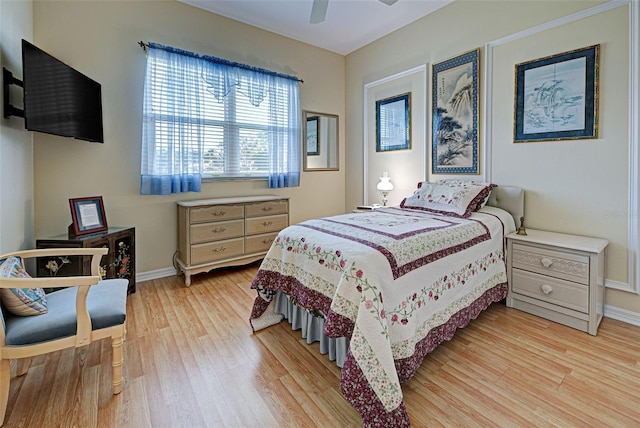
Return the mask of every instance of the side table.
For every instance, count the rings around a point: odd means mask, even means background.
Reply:
[[[71,236],[67,234],[36,240],[36,249],[53,248],[108,248],[110,252],[102,258],[100,267],[102,277],[106,279],[115,278],[124,278],[129,280],[128,292],[133,294],[136,290],[135,247],[135,227],[109,227],[107,231],[101,233],[82,236]],[[91,275],[91,257],[83,256],[37,258],[37,277],[54,276],[59,272],[67,276]]]

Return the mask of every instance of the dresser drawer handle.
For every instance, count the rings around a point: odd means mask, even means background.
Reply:
[[[265,239],[261,242],[263,242],[263,244],[269,244],[273,242],[275,240],[271,239]]]
[[[212,215],[217,217],[218,216],[222,216],[226,214],[226,212],[224,211],[216,211],[212,213]]]
[[[223,227],[219,228],[216,228],[212,229],[212,232],[215,233],[221,233],[225,231],[227,229]]]
[[[219,247],[211,250],[216,253],[224,252],[227,249],[224,247]]]
[[[545,284],[541,286],[541,288],[542,292],[546,295],[550,295],[553,291],[553,290],[552,286],[548,285],[549,284]]]
[[[545,267],[548,268],[553,264],[553,260],[549,258],[545,257],[544,256],[541,260],[541,264]]]
[[[273,207],[269,206],[268,207],[264,207],[263,206],[262,211],[269,212],[273,210]]]
[[[270,221],[266,221],[261,224],[266,227],[268,226],[271,226],[273,223]]]

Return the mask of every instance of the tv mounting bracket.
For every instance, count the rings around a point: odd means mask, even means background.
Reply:
[[[10,104],[9,95],[9,91],[10,85],[16,85],[24,89],[24,85],[22,81],[14,77],[12,73],[3,66],[3,110],[4,118],[8,118],[12,116],[24,117],[24,110],[17,108]]]

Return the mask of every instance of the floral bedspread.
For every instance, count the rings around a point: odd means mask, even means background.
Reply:
[[[504,235],[515,230],[512,217],[501,209],[485,207],[467,219],[456,218],[396,207],[389,207],[365,213],[356,213],[312,220],[290,226],[279,234],[262,263],[252,285],[258,292],[250,319],[254,330],[266,326],[258,320],[273,315],[271,302],[277,289],[288,294],[296,304],[326,318],[324,333],[330,337],[351,337],[350,346],[341,375],[341,386],[344,397],[362,414],[364,426],[410,426],[400,384],[412,377],[425,355],[442,341],[450,339],[457,328],[463,326],[491,303],[507,296]]]

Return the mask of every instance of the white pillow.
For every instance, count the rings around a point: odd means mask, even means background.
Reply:
[[[404,199],[401,203],[401,207],[421,210],[458,217],[469,217],[472,212],[476,211],[486,204],[491,191],[496,185],[489,183],[460,180],[442,180],[435,182],[423,182],[418,184],[418,188],[412,196]]]

